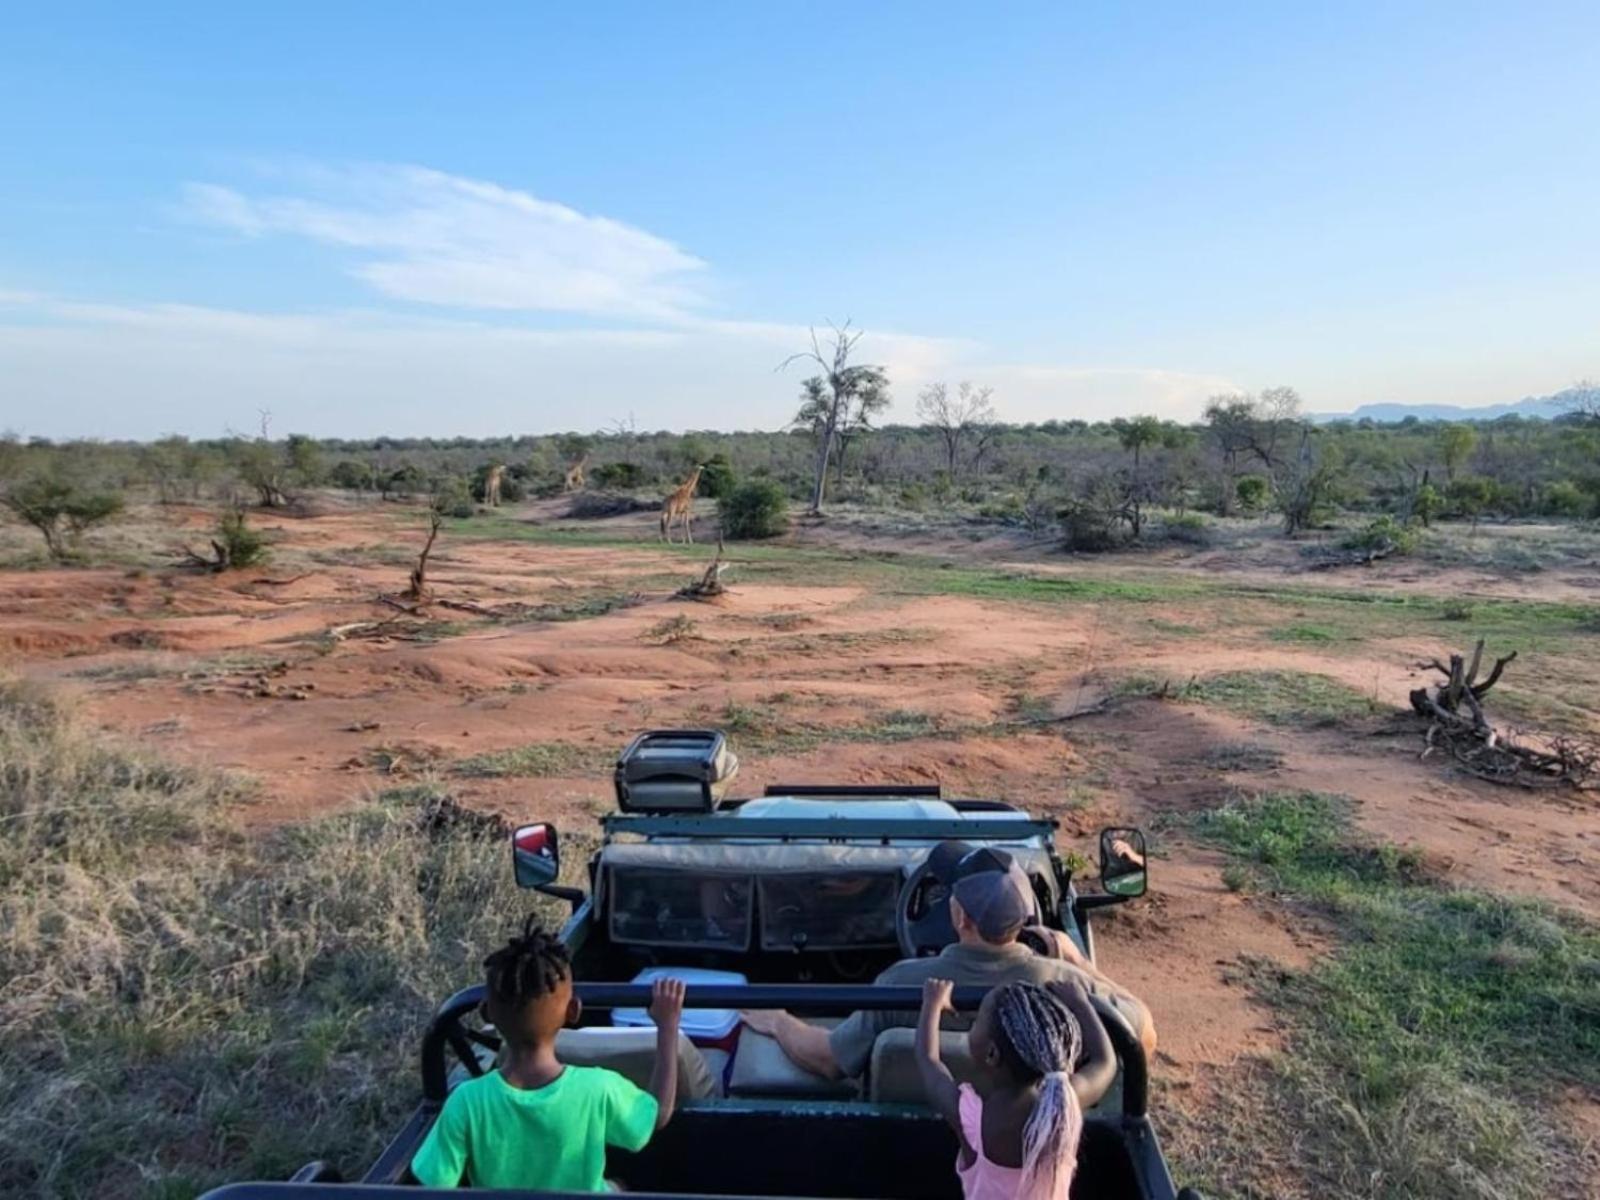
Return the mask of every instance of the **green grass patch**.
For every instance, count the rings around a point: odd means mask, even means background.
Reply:
[[[564,742],[537,742],[501,750],[484,752],[456,761],[450,768],[452,774],[469,778],[529,778],[586,775],[601,771],[612,757],[598,748]]]
[[[1593,733],[1600,724],[1600,695],[1581,693],[1588,703],[1578,703],[1571,699],[1574,689],[1569,687],[1566,697],[1540,695],[1502,686],[1497,687],[1484,702],[1492,715],[1526,729],[1550,730],[1569,733]]]
[[[1195,678],[1180,684],[1143,675],[1128,676],[1117,683],[1115,690],[1119,695],[1148,696],[1214,706],[1250,719],[1283,726],[1328,725],[1382,711],[1381,707],[1343,682],[1318,673],[1289,671],[1236,671]]]
[[[1505,1197],[1509,1200],[1572,1193],[1557,1184],[1567,1151],[1543,1107],[1564,1083],[1600,1086],[1600,930],[1539,904],[1440,885],[1411,851],[1365,842],[1352,831],[1347,802],[1317,793],[1278,793],[1236,802],[1200,818],[1198,832],[1230,853],[1224,883],[1235,890],[1269,892],[1311,907],[1329,921],[1338,945],[1303,973],[1261,968],[1251,977],[1254,988],[1290,1020],[1290,1043],[1277,1062],[1278,1082],[1293,1109],[1282,1117],[1301,1137],[1296,1152],[1335,1193],[1391,1200]]]
[[[1326,644],[1349,640],[1348,633],[1326,625],[1298,624],[1269,630],[1267,638],[1276,642],[1294,644]]]

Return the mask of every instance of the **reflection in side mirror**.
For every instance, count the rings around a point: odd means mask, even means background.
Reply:
[[[552,884],[559,875],[559,857],[557,829],[547,822],[519,827],[512,836],[514,874],[518,887],[534,889]]]
[[[1101,886],[1107,894],[1127,898],[1134,898],[1144,895],[1148,887],[1146,838],[1142,830],[1131,827],[1112,827],[1100,831],[1100,864]]]

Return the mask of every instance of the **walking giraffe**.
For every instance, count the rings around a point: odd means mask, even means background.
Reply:
[[[585,467],[589,460],[590,455],[586,453],[568,468],[565,473],[563,489],[566,493],[582,490],[586,485]]]
[[[495,507],[500,507],[502,484],[505,468],[503,464],[491,464],[488,469],[484,485],[484,498],[486,506]]]
[[[660,522],[661,538],[671,544],[671,531],[674,520],[679,521],[684,532],[686,542],[692,545],[692,503],[703,469],[703,463],[695,466],[688,480],[678,487],[664,499]]]

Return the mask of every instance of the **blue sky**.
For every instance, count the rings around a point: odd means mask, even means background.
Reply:
[[[601,427],[632,414],[640,428],[778,427],[794,406],[798,374],[773,371],[814,322],[851,317],[870,332],[861,350],[889,366],[900,416],[932,379],[992,384],[1001,414],[1017,421],[1141,411],[1192,417],[1210,393],[1291,383],[1321,412],[1375,400],[1486,403],[1557,390],[1600,365],[1600,4],[1231,5],[281,4],[40,6],[13,9],[0,42],[0,428],[57,436],[215,435],[271,408],[279,432],[487,434]]]

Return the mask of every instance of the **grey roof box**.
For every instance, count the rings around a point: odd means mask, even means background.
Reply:
[[[711,812],[723,797],[738,768],[737,756],[728,748],[722,731],[703,730],[656,730],[639,735],[621,753],[615,771],[615,784],[619,808],[624,812],[647,813]]]

